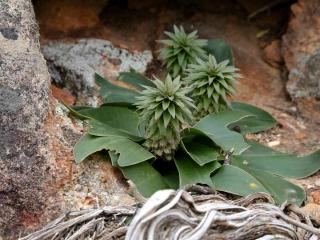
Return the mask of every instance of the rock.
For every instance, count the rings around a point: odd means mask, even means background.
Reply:
[[[278,68],[281,63],[283,62],[282,57],[280,53],[280,40],[275,40],[273,41],[263,49],[263,56],[267,63],[274,67]]]
[[[50,89],[50,76],[44,58],[40,51],[39,34],[32,7],[31,0],[0,0],[0,20],[1,24],[0,45],[0,168],[0,240],[17,239],[19,235],[24,235],[39,228],[63,213],[75,209],[85,208],[94,205],[118,205],[131,204],[135,201],[127,193],[128,187],[121,174],[103,157],[96,156],[80,165],[75,164],[72,151],[75,143],[83,133],[83,122],[73,121],[67,116],[67,110],[52,97]],[[121,53],[117,54],[110,52],[121,59]]]
[[[313,203],[308,203],[307,205],[302,208],[303,212],[307,214],[318,224],[320,224],[320,205]]]
[[[320,187],[320,179],[319,179],[315,181],[314,184],[319,187]]]
[[[320,101],[314,98],[309,98],[300,98],[296,99],[297,105],[298,108],[301,115],[306,118],[309,119],[310,122],[313,122],[317,124],[318,126],[320,123]]]
[[[320,62],[320,2],[317,0],[300,0],[295,4],[293,4],[291,9],[292,11],[291,17],[286,34],[282,37],[282,51],[285,64],[289,72],[289,79],[287,83],[287,89],[292,98],[309,97],[320,97],[320,71],[318,67]]]
[[[320,190],[314,190],[316,191],[312,191],[309,195],[311,199],[311,202],[316,204],[320,205]]]
[[[39,0],[35,0],[35,8],[40,27],[46,34],[50,35],[54,34],[60,36],[62,36],[68,32],[76,32],[85,28],[94,28],[100,23],[99,16],[103,9],[108,3],[108,0],[58,0],[60,1],[53,0],[49,0],[43,1]]]
[[[52,140],[52,147],[51,151],[56,152],[56,184],[59,188],[58,191],[60,198],[60,205],[61,211],[78,210],[85,208],[97,206],[134,204],[134,199],[128,195],[128,187],[120,171],[113,167],[109,161],[101,154],[97,154],[91,157],[80,164],[75,164],[73,153],[73,149],[76,142],[83,134],[83,125],[81,121],[73,120],[67,116],[68,110],[60,104],[56,104],[54,115],[50,129]]]
[[[45,58],[46,58],[50,73],[54,82],[59,85],[66,87],[74,95],[80,97],[87,95],[93,95],[97,92],[94,91],[95,83],[94,78],[94,74],[97,73],[114,80],[120,71],[128,71],[132,68],[139,72],[145,72],[147,65],[152,59],[152,54],[150,51],[138,52],[130,52],[124,49],[114,47],[111,42],[105,40],[93,39],[82,39],[75,42],[64,43],[60,42],[50,42],[43,45],[42,50]],[[91,98],[84,101],[87,103],[91,103],[91,105],[97,105],[97,101]]]
[[[271,141],[266,144],[270,147],[274,147],[279,145],[282,143],[278,140],[274,140],[276,141]]]
[[[60,88],[59,88],[53,84],[51,84],[51,90],[53,95],[56,99],[61,100],[67,104],[69,105],[73,105],[75,102],[75,97],[71,95],[71,94],[68,90],[64,90]]]
[[[44,59],[40,52],[38,27],[34,15],[31,0],[1,0],[0,5],[0,20],[1,24],[0,47],[0,155],[0,238],[6,239],[35,226],[40,224],[47,200],[54,192],[52,188],[53,177],[52,166],[53,156],[48,152],[49,144],[48,140],[49,136],[46,130],[46,125],[49,109],[49,89],[50,79]]]

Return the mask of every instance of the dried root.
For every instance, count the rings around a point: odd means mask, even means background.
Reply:
[[[260,193],[252,195],[242,199],[233,201],[229,201],[217,195],[208,195],[193,197],[187,192],[182,190],[178,192],[171,190],[163,190],[156,193],[148,200],[134,218],[130,225],[125,240],[166,239],[188,240],[209,239],[213,239],[244,240],[257,239],[268,236],[272,239],[310,239],[314,235],[320,236],[320,230],[313,227],[310,220],[307,216],[303,216],[292,207],[283,206],[286,210],[288,214],[295,212],[295,216],[301,216],[296,219],[292,218],[285,214],[282,209],[272,204],[272,200],[268,195]]]
[[[19,240],[82,240],[86,239],[99,240],[116,239],[137,240],[161,239],[184,240],[213,239],[243,240],[260,239],[291,239],[295,240],[306,239],[317,240],[320,235],[320,230],[314,227],[309,217],[304,214],[298,207],[284,204],[280,207],[275,206],[271,197],[263,193],[254,194],[247,197],[234,200],[228,200],[224,196],[216,194],[199,195],[193,196],[185,190],[176,191],[172,190],[163,190],[155,193],[136,214],[136,207],[131,206],[114,208],[109,207],[72,212],[64,215],[49,224],[44,228]],[[125,221],[134,216],[134,217],[127,229]],[[191,191],[195,192],[197,188],[193,187]],[[201,193],[205,190],[201,188]]]
[[[131,207],[122,207],[114,208],[108,207],[71,212],[63,215],[47,225],[42,229],[25,237],[18,239],[21,240],[90,240],[98,240],[123,239],[127,231],[127,227],[121,226],[126,219],[134,215],[136,211],[135,207],[129,206]]]

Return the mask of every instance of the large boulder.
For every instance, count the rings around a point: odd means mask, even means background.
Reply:
[[[45,61],[39,50],[39,36],[32,5],[30,0],[0,0],[0,7],[0,134],[0,235],[4,238],[11,236],[21,230],[39,224],[40,217],[43,213],[47,200],[52,193],[52,184],[53,178],[52,165],[53,157],[49,151],[49,135],[46,129],[46,121],[49,111],[49,89],[50,77],[47,70]]]
[[[320,2],[317,0],[299,0],[297,3],[293,4],[291,8],[292,12],[287,31],[282,40],[282,51],[286,67],[289,72],[287,86],[287,90],[292,98],[309,97],[320,98],[320,72],[319,68],[320,60]]]
[[[50,77],[45,60],[40,52],[39,35],[31,0],[0,0],[0,137],[0,240],[17,239],[18,236],[39,228],[65,211],[104,205],[113,205],[132,204],[135,200],[127,194],[128,187],[121,174],[111,166],[109,162],[97,155],[80,165],[75,165],[72,150],[75,143],[83,133],[82,123],[68,118],[66,109],[62,106],[51,96],[50,85]]]

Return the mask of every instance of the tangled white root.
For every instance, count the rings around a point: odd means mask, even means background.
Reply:
[[[136,207],[132,206],[112,208],[108,207],[86,210],[65,214],[42,229],[19,240],[83,240],[87,239],[98,240],[116,239],[137,240],[156,240],[160,239],[185,240],[212,239],[244,240],[259,239],[291,239],[295,240],[306,239],[317,240],[320,235],[320,230],[314,227],[309,217],[304,215],[298,207],[285,204],[281,207],[275,206],[271,197],[263,193],[254,194],[247,197],[231,201],[220,195],[214,194],[193,196],[185,190],[176,191],[172,190],[163,190],[155,193],[138,212]],[[125,221],[133,217],[131,224],[127,228]]]
[[[272,204],[272,200],[268,195],[260,193],[235,201],[229,201],[217,195],[204,195],[193,197],[187,192],[183,190],[176,192],[172,190],[163,190],[156,193],[148,200],[134,218],[129,227],[126,236],[125,240],[144,240],[151,239],[156,240],[161,239],[184,240],[213,239],[229,239],[246,240],[263,238],[278,239],[309,239],[316,234],[320,234],[319,230],[314,228],[307,216],[303,216],[299,210],[295,208],[302,219],[296,220],[286,215],[282,209]],[[301,220],[305,222],[309,224],[302,224]],[[293,206],[290,211],[293,215]],[[298,216],[296,212],[295,217]]]

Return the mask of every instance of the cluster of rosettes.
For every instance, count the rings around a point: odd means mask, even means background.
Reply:
[[[154,83],[156,87],[152,87],[144,86],[145,89],[141,92],[141,95],[137,99],[136,105],[141,117],[142,122],[146,124],[146,133],[145,135],[146,139],[145,146],[158,157],[167,160],[171,160],[180,141],[180,133],[184,125],[189,124],[193,119],[191,109],[195,107],[192,100],[186,96],[190,90],[190,89],[183,87],[180,81],[180,76],[173,79],[168,75],[163,83],[160,79],[155,79]]]
[[[184,79],[187,83],[192,89],[192,98],[194,101],[198,111],[194,115],[197,120],[211,113],[216,113],[230,106],[227,97],[235,93],[236,78],[242,77],[238,72],[237,74],[238,69],[233,66],[228,65],[230,61],[226,60],[218,63],[213,55],[209,55],[207,60],[197,59],[196,64],[190,64],[186,70],[187,75]]]
[[[205,57],[206,53],[203,47],[207,44],[207,40],[199,39],[198,40],[197,31],[192,32],[188,34],[186,34],[182,26],[180,26],[180,30],[178,27],[174,26],[174,33],[170,32],[164,32],[170,38],[168,39],[158,41],[162,43],[166,46],[160,50],[160,57],[164,62],[169,73],[174,77],[181,75],[186,68],[188,64],[195,63],[196,59]]]

